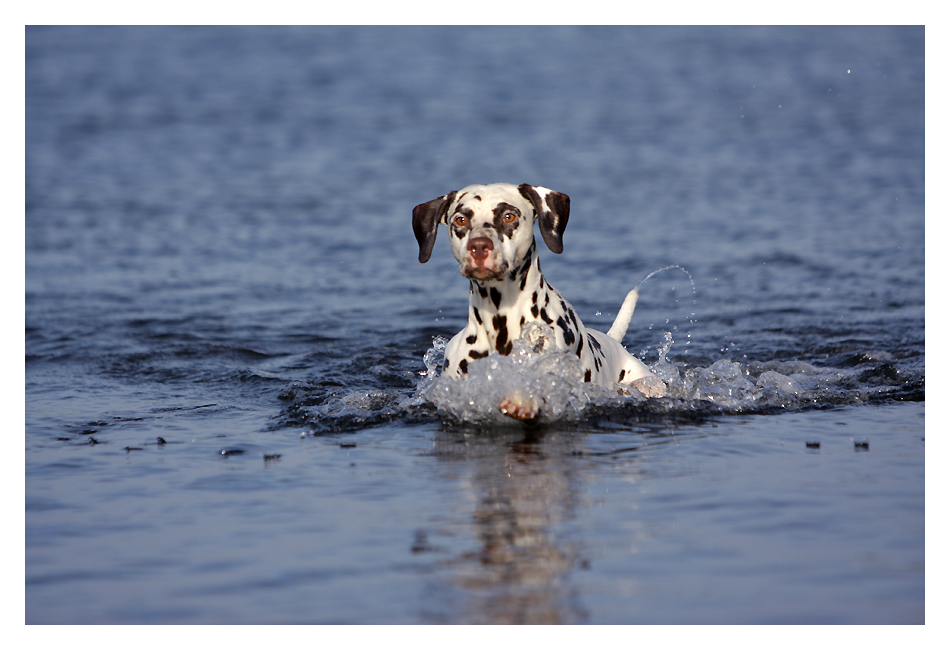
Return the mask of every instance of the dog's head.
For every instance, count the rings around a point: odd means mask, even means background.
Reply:
[[[568,221],[570,202],[568,195],[537,186],[499,183],[488,185],[472,185],[415,207],[413,211],[413,229],[420,247],[419,260],[424,263],[430,258],[440,222],[449,226],[452,251],[459,263],[461,273],[467,277],[481,280],[502,279],[513,267],[519,267],[530,251],[533,240],[533,224],[537,219],[544,241],[553,252],[561,253],[563,249],[562,236]]]

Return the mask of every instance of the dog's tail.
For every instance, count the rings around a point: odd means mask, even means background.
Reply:
[[[609,337],[621,342],[627,330],[636,306],[639,296],[637,288],[633,288],[627,295],[621,307],[613,324],[607,333]]]

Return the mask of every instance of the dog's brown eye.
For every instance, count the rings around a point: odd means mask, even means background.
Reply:
[[[505,223],[513,223],[516,219],[517,218],[515,214],[510,212],[504,215],[503,219]]]
[[[456,215],[453,220],[454,224],[461,227],[466,225],[467,221],[467,217],[460,215]]]

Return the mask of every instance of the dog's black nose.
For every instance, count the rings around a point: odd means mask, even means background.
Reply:
[[[471,255],[474,261],[479,262],[485,260],[493,249],[493,244],[490,238],[484,237],[477,237],[472,239],[468,243],[467,248]]]

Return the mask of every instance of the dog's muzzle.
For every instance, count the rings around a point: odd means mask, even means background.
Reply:
[[[468,241],[466,248],[468,255],[468,259],[462,270],[462,275],[482,280],[498,277],[503,274],[503,270],[496,268],[494,257],[494,244],[489,237],[475,237]]]

